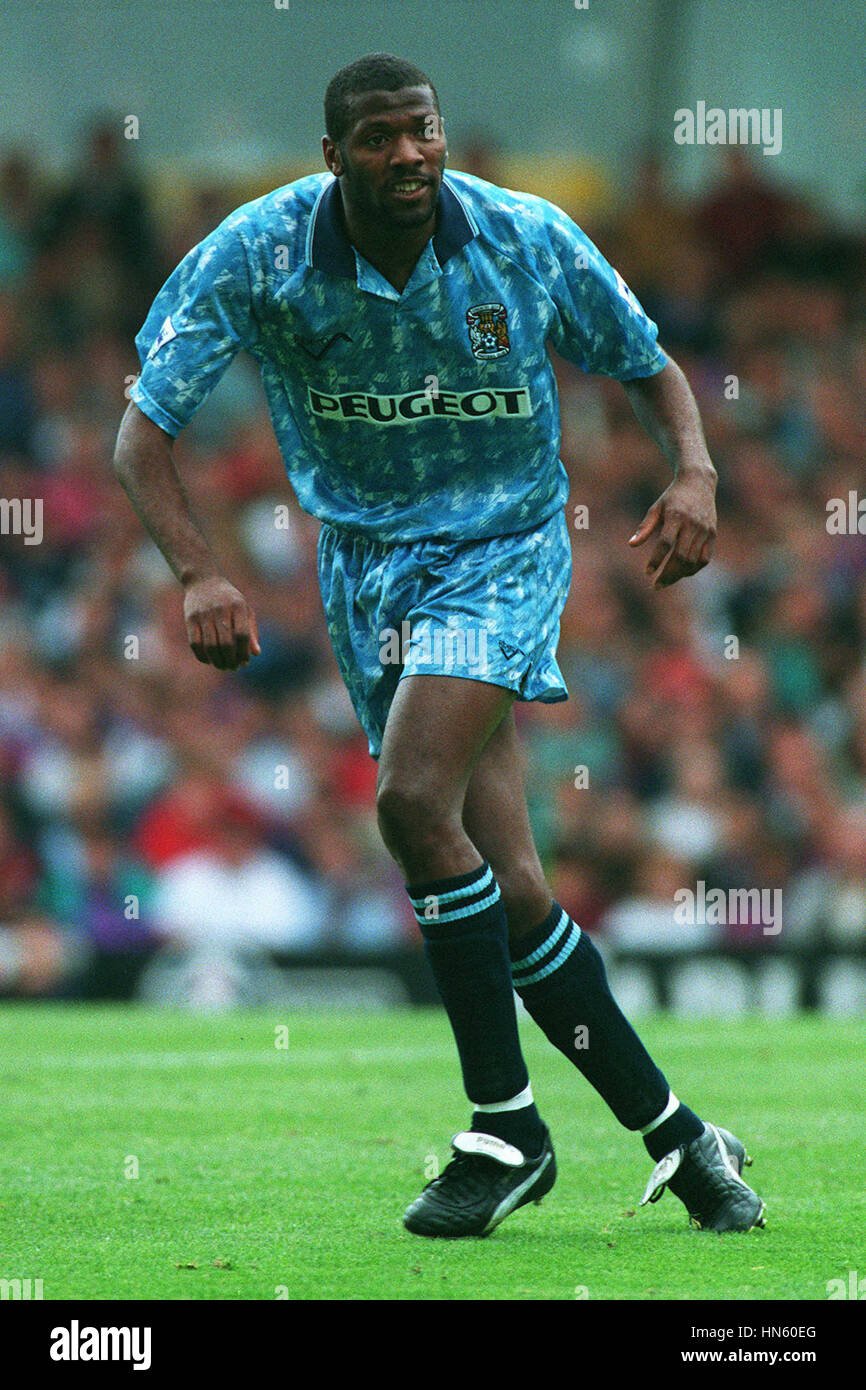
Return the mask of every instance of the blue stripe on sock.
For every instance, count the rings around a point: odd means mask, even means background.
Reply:
[[[581,934],[580,928],[568,920],[573,929],[558,954],[539,970],[529,975],[514,979],[515,986],[518,990],[529,985],[536,983],[550,975],[562,965],[567,960],[578,944]]]
[[[477,914],[487,909],[499,900],[501,895],[498,885],[494,885],[494,891],[485,898],[461,908],[454,908],[444,913],[440,912],[431,919],[419,917],[419,921],[449,922]]]
[[[469,883],[457,888],[439,894],[435,890],[435,886],[431,886],[430,892],[420,896],[413,896],[411,892],[409,894],[410,900],[416,912],[426,904],[427,897],[434,897],[440,905],[446,903],[475,894],[481,890],[486,889],[493,880],[492,870],[488,864],[485,872],[481,874],[479,865],[479,877]]]
[[[512,972],[518,972],[522,971],[535,964],[550,950],[555,946],[567,928],[570,919],[563,908],[558,922],[544,942],[528,956],[512,963]]]

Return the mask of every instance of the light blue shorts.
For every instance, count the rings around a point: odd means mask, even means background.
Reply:
[[[340,670],[374,758],[379,757],[386,720],[399,680],[407,675],[447,675],[479,680],[513,690],[521,701],[557,702],[569,697],[556,657],[560,619],[571,582],[571,549],[565,513],[560,511],[538,527],[520,533],[477,541],[423,541],[393,545],[323,524],[318,541],[318,571],[328,628]]]

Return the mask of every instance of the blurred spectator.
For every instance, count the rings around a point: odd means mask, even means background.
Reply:
[[[45,908],[79,938],[78,944],[86,958],[85,996],[130,998],[144,964],[159,945],[159,937],[149,922],[148,909],[153,882],[142,866],[129,855],[121,838],[96,820],[83,826],[76,860],[62,875],[48,873],[40,895]]]
[[[298,949],[316,945],[325,930],[325,894],[312,879],[266,845],[258,818],[238,804],[226,808],[210,828],[210,842],[175,857],[156,874],[151,913],[161,932],[179,946],[196,946],[207,943],[230,952],[235,947]]]
[[[687,862],[660,851],[651,851],[644,855],[638,865],[634,895],[626,897],[608,910],[602,924],[605,942],[622,952],[661,954],[703,947],[719,943],[723,935],[720,925],[702,920],[699,912],[677,914],[677,894],[686,889],[695,890]]]
[[[713,248],[731,277],[742,276],[759,267],[762,257],[784,237],[796,204],[794,197],[762,175],[759,164],[750,149],[732,144],[723,150],[721,157],[723,166],[722,177],[706,196],[697,210],[696,225],[707,244]]]
[[[15,833],[10,812],[0,802],[0,923],[7,923],[21,916],[34,899],[39,879],[40,865],[37,857],[32,848]]]
[[[134,170],[130,156],[137,137],[120,114],[96,117],[87,132],[80,167],[66,186],[48,202],[40,234],[42,266],[70,336],[92,329],[98,321],[122,333],[137,332],[165,269],[154,233],[153,220],[144,186]],[[64,262],[68,262],[64,287]]]
[[[15,924],[7,926],[0,924],[0,998],[8,995],[30,997],[53,997],[63,992],[64,986],[75,967],[69,962],[63,936],[52,920],[32,914]]]
[[[36,169],[28,155],[24,151],[12,149],[0,158],[0,285],[21,283],[31,266],[37,234],[43,211],[43,200]]]
[[[32,434],[36,421],[36,413],[31,370],[21,325],[21,313],[15,296],[0,289],[0,458],[4,454],[30,455]]]
[[[794,875],[787,901],[786,918],[792,934],[803,940],[817,940],[839,946],[863,946],[866,933],[866,801],[837,809],[822,827],[819,839],[823,853],[814,862]]]

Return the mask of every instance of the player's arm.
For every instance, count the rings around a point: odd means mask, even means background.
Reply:
[[[173,457],[173,441],[212,390],[239,349],[254,345],[257,329],[252,307],[251,281],[241,229],[243,210],[231,217],[188,253],[160,292],[136,341],[143,369],[130,390],[131,403],[121,422],[114,459],[115,475],[184,590],[184,614],[190,646],[198,660],[221,669],[235,669],[260,652],[254,615],[241,595],[220,572],[220,568],[195,521]]]
[[[662,370],[653,375],[622,382],[636,416],[670,462],[675,474],[673,482],[649,510],[628,544],[637,547],[654,538],[645,570],[654,587],[665,587],[697,572],[709,562],[716,533],[715,489],[718,475],[709,457],[697,404],[682,370],[669,358]]]
[[[556,313],[550,335],[554,348],[584,371],[609,376],[623,383],[637,417],[673,464],[675,480],[649,511],[629,543],[637,547],[653,535],[656,540],[646,568],[654,587],[664,587],[702,568],[709,560],[716,528],[715,499],[716,474],[707,453],[697,406],[684,375],[658,345],[656,328],[620,275],[579,228],[559,209],[547,204],[548,256],[542,256],[542,270]]]
[[[221,669],[234,670],[260,652],[255,617],[240,592],[221,574],[219,566],[194,519],[187,496],[173,458],[173,438],[131,402],[121,422],[114,457],[114,472],[138,515],[184,589],[184,619],[190,644],[198,660]]]

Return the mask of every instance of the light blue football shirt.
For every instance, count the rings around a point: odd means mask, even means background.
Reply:
[[[554,204],[449,169],[442,182],[437,228],[401,294],[348,242],[338,182],[329,172],[306,177],[241,207],[187,254],[161,290],[136,340],[143,369],[129,396],[144,413],[173,437],[184,427],[241,348],[258,361],[276,435],[299,505],[322,521],[387,542],[478,539],[519,532],[541,524],[566,503],[569,482],[559,457],[560,427],[556,383],[546,344],[584,371],[624,379],[654,375],[667,364],[653,324],[619,276],[574,222]]]

